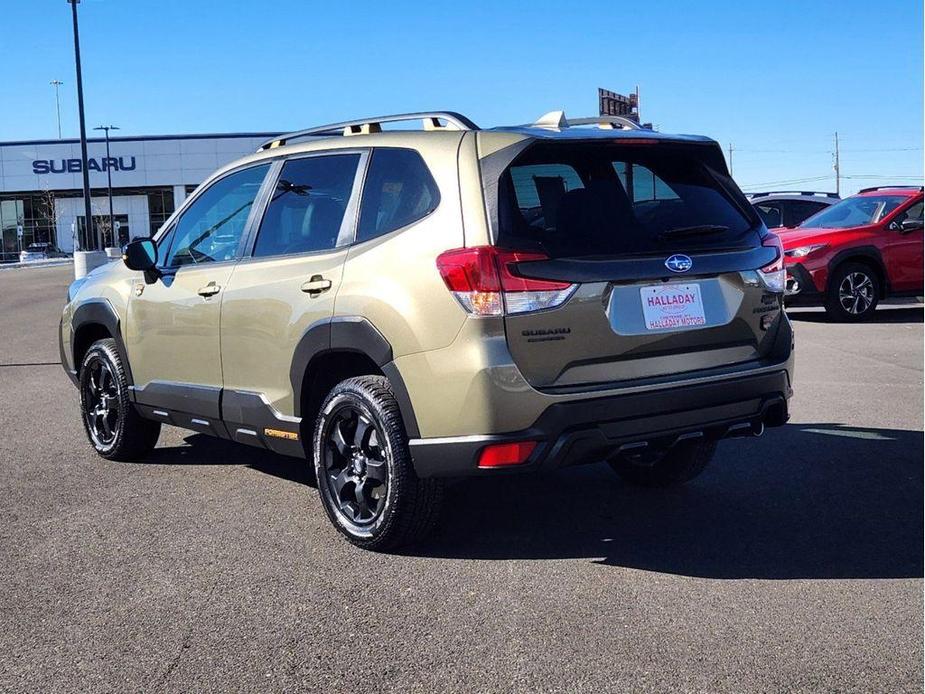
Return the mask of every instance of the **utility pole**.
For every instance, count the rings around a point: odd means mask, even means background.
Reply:
[[[109,208],[109,231],[112,243],[117,243],[115,236],[111,174],[111,164],[110,149],[109,130],[119,130],[118,126],[110,125],[106,126],[99,126],[93,129],[105,131],[106,153],[106,161],[105,166],[107,174],[107,184]]]
[[[839,143],[838,132],[835,130],[834,139],[835,150],[834,153],[834,169],[836,177],[836,195],[840,195],[840,166]]]
[[[733,170],[733,154],[734,148],[731,142],[728,145],[728,163],[730,176],[732,176]]]
[[[56,107],[57,119],[57,123],[58,139],[62,138],[61,124],[60,111],[59,90],[59,86],[63,84],[63,82],[59,80],[55,79],[50,82],[51,85],[54,86],[55,92]]]
[[[77,88],[81,152],[81,156],[84,202],[86,223],[85,228],[86,232],[85,236],[88,242],[93,234],[93,222],[92,217],[88,163],[88,153],[85,123],[81,66],[77,6],[80,0],[67,0],[72,9],[72,17],[74,41]]]

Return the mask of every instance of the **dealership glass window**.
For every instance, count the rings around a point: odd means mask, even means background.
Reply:
[[[45,192],[3,196],[0,200],[0,262],[14,262],[18,259],[19,250],[33,243],[50,243],[56,245],[54,194]]]
[[[314,252],[335,248],[356,175],[360,154],[344,154],[293,159],[285,163],[259,229],[253,253],[255,257]]]
[[[269,168],[269,163],[233,172],[213,183],[194,200],[178,220],[174,237],[165,265],[171,267],[208,262],[229,260],[234,258],[256,196]]]
[[[93,238],[88,240],[88,245],[81,245],[85,249],[98,249],[99,242],[103,243],[104,247],[115,245],[124,245],[130,237],[130,233],[127,215],[121,214],[113,215],[112,224],[115,229],[110,230],[110,219],[108,214],[93,215],[93,225],[94,233]],[[82,244],[86,241],[86,215],[78,215],[77,221],[78,234]]]
[[[175,210],[175,203],[172,189],[160,189],[158,190],[152,190],[147,192],[149,216],[149,235],[153,236]]]

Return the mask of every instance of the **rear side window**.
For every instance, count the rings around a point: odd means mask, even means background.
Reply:
[[[439,204],[439,191],[425,163],[416,151],[403,149],[375,149],[372,155],[363,190],[360,219],[356,238],[358,242],[374,238],[408,225],[430,214]]]
[[[825,203],[809,201],[796,200],[798,201],[788,201],[784,209],[784,224],[788,227],[796,227],[808,218],[827,207]]]
[[[527,150],[502,174],[498,188],[498,244],[503,247],[541,251],[553,257],[614,256],[691,250],[752,247],[760,243],[757,234],[758,217],[726,177],[712,172],[694,147],[661,145],[655,147],[612,144],[544,143]]]
[[[253,253],[257,257],[315,252],[335,248],[355,180],[360,154],[349,154],[311,157],[289,160],[284,164],[259,229]]]
[[[784,226],[783,218],[783,214],[778,203],[757,203],[755,208],[762,220],[769,229],[778,228]]]

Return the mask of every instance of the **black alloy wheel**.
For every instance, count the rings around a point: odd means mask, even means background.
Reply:
[[[122,409],[118,383],[108,362],[99,354],[93,353],[86,361],[83,367],[86,371],[86,377],[82,379],[82,388],[83,412],[86,429],[91,441],[98,450],[111,448],[116,439],[122,424]]]
[[[370,550],[380,551],[414,543],[424,538],[436,526],[443,496],[442,480],[432,478],[421,479],[416,474],[400,409],[388,379],[381,375],[367,375],[345,379],[333,387],[322,404],[315,425],[312,451],[320,498],[325,511],[335,528],[356,546]]]
[[[382,435],[369,415],[356,405],[344,403],[329,417],[324,435],[323,469],[324,489],[332,505],[343,518],[361,532],[375,522],[383,510],[389,486],[387,464],[387,453],[382,444]]]
[[[143,419],[131,402],[127,374],[114,339],[108,338],[95,342],[87,351],[80,363],[79,374],[79,392],[83,423],[89,440],[98,454],[106,459],[129,461],[143,457],[156,446],[161,427],[161,422]]]

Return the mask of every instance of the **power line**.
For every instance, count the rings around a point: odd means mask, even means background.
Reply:
[[[923,175],[879,175],[881,174],[865,175],[857,174],[855,175],[844,175],[841,177],[853,179],[859,178],[872,179],[904,179],[919,180],[923,179]]]
[[[770,181],[758,183],[742,184],[741,188],[750,188],[783,185],[787,185],[812,182],[830,179],[832,175],[824,175],[826,176],[809,177],[807,178]]]
[[[762,153],[801,154],[828,154],[832,151],[828,149],[762,149],[744,148],[736,147],[735,152]],[[923,147],[905,147],[901,148],[875,148],[865,149],[841,148],[841,152],[850,152],[854,153],[861,152],[871,153],[888,152],[922,151]]]

